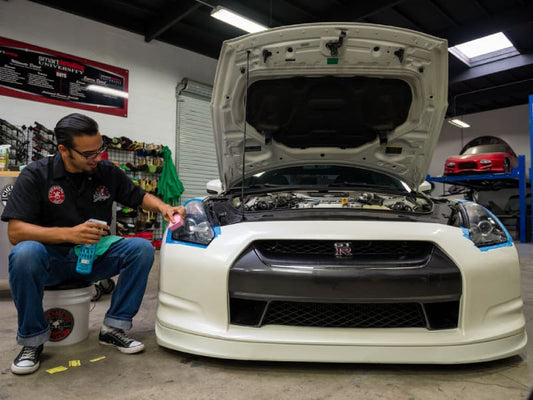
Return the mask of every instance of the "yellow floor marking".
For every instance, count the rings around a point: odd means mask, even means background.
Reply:
[[[96,359],[91,359],[90,362],[96,362],[102,360],[106,358],[105,356],[101,356],[103,357],[94,358]]]
[[[69,360],[69,367],[77,367],[81,366],[81,361],[79,360]]]
[[[63,366],[59,366],[54,368],[46,370],[49,374],[53,374],[55,373],[62,372],[68,369],[68,368]]]

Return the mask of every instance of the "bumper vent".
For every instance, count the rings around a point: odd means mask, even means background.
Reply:
[[[264,324],[271,324],[305,326],[336,327],[380,328],[411,327],[424,327],[425,325],[422,309],[418,304],[347,304],[312,303],[274,302],[269,305]]]
[[[477,169],[478,167],[478,165],[474,162],[466,162],[462,163],[459,163],[458,165],[458,169],[460,170],[473,169]]]
[[[348,303],[319,303],[276,301],[271,302],[242,299],[231,299],[231,324],[259,327],[266,325],[278,325],[308,327],[355,328],[409,328],[420,327],[430,329],[449,329],[457,327],[457,321],[459,302],[450,302],[434,304],[404,303],[391,303],[387,304],[375,303],[371,304],[361,303],[354,304]]]

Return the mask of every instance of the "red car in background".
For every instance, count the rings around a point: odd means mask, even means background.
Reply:
[[[444,175],[485,173],[508,173],[518,165],[518,158],[509,145],[499,138],[487,136],[475,139],[468,143],[462,150],[460,155],[452,156],[446,159],[444,170]]]

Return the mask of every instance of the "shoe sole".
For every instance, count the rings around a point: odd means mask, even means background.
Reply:
[[[12,363],[11,368],[12,373],[19,375],[23,375],[30,374],[34,372],[39,368],[41,362],[37,362],[34,366],[30,367],[19,367]]]
[[[125,354],[134,354],[143,351],[145,346],[142,344],[138,346],[131,348],[127,348],[118,346],[112,343],[105,342],[103,341],[99,341],[100,344],[107,346],[112,346],[114,347],[121,352]]]

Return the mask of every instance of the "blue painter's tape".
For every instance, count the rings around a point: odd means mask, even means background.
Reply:
[[[506,235],[507,241],[503,243],[495,245],[479,247],[471,238],[469,234],[469,229],[464,227],[460,227],[463,231],[463,236],[472,241],[477,248],[481,251],[485,252],[491,250],[504,247],[508,247],[512,246],[513,242],[512,238],[508,231],[498,218],[489,210],[482,206],[486,210],[489,215],[497,221],[505,233]],[[472,202],[467,200],[462,200],[459,202]]]
[[[190,199],[184,202],[183,205],[184,206],[193,201],[196,201],[203,202],[203,200],[199,198],[194,198]]]

